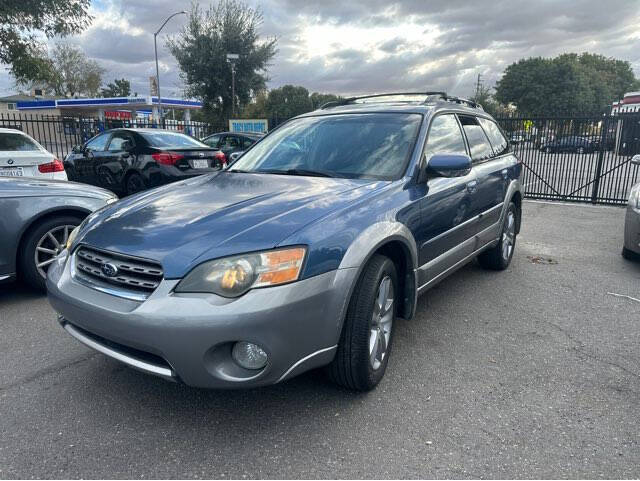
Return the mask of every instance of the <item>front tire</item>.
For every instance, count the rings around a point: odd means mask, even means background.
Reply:
[[[46,287],[46,273],[50,264],[54,261],[56,256],[63,250],[72,230],[80,224],[83,219],[73,216],[56,216],[43,221],[28,232],[21,245],[20,270],[19,274],[26,283],[38,290],[44,291]]]
[[[358,391],[368,391],[376,387],[384,375],[388,362],[393,336],[393,323],[397,313],[396,300],[399,295],[396,269],[392,261],[383,255],[376,254],[366,265],[352,295],[348,308],[335,358],[327,368],[328,374],[332,381],[347,388]]]
[[[499,241],[496,246],[482,253],[478,257],[478,261],[483,268],[493,270],[506,270],[510,263],[515,249],[516,237],[517,210],[514,203],[510,202],[504,219]]]

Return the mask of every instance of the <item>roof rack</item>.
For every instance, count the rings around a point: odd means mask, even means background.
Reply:
[[[435,96],[444,101],[454,102],[460,104],[465,104],[473,108],[483,109],[481,105],[469,99],[446,95],[448,94],[443,91],[429,91],[427,92],[407,92],[387,93],[356,96],[328,102],[320,106],[319,109],[322,110],[328,108],[354,103],[358,100],[374,98],[398,96],[423,96],[431,97]],[[431,99],[427,98],[423,103],[427,103]]]

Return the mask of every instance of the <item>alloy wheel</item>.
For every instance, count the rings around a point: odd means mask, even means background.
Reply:
[[[507,261],[509,260],[512,254],[515,242],[515,216],[513,211],[509,211],[507,215],[505,226],[503,230],[502,239],[502,255],[504,260]]]
[[[49,266],[65,247],[70,233],[77,225],[66,224],[55,227],[44,234],[39,240],[36,246],[34,257],[34,261],[38,272],[43,278],[46,278],[46,272]]]
[[[386,276],[380,281],[374,302],[374,306],[371,324],[369,342],[369,354],[370,364],[373,370],[377,370],[382,364],[387,353],[390,339],[394,315],[394,289],[392,280],[390,276]]]

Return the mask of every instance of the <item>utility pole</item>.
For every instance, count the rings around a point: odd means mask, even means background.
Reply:
[[[170,19],[177,15],[183,14],[187,15],[187,11],[180,11],[174,13],[165,19],[165,20],[158,30],[154,34],[154,43],[155,57],[156,75],[156,79],[158,102],[158,115],[159,125],[162,126],[162,121],[163,117],[162,112],[162,104],[160,88],[159,66],[158,62],[157,45],[157,37],[160,32],[164,27]]]
[[[231,64],[232,80],[232,102],[231,117],[233,118],[235,115],[235,83],[236,63],[239,59],[239,55],[237,54],[228,53],[226,56],[227,62]]]
[[[477,76],[476,91],[475,95],[475,99],[477,102],[480,93],[481,85],[481,74],[478,74]]]

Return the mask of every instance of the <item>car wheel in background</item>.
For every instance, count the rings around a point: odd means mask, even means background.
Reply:
[[[623,246],[622,253],[622,257],[628,260],[636,261],[640,261],[640,254],[637,253],[631,250],[624,247]]]
[[[393,323],[396,313],[397,298],[402,298],[397,288],[397,276],[395,266],[389,258],[376,254],[365,267],[350,300],[335,358],[327,368],[329,376],[335,383],[354,390],[365,391],[373,389],[380,381],[384,375],[391,350],[393,335]]]
[[[546,147],[544,150],[547,154],[551,153],[551,151],[550,147]]]
[[[45,290],[46,273],[50,264],[54,261],[55,257],[64,249],[69,235],[73,229],[79,225],[83,220],[79,217],[66,215],[62,216],[50,217],[39,223],[27,232],[20,246],[20,269],[19,274],[25,282],[37,289]]]
[[[581,146],[576,149],[576,153],[580,154],[584,154],[585,152],[585,148]]]
[[[478,261],[483,268],[494,270],[505,270],[510,264],[515,249],[516,239],[516,234],[517,212],[515,204],[510,202],[504,219],[499,241],[496,246],[484,252],[478,256]]]
[[[125,190],[127,195],[131,195],[137,193],[146,189],[146,185],[143,179],[139,174],[134,173],[127,176],[125,183]]]

